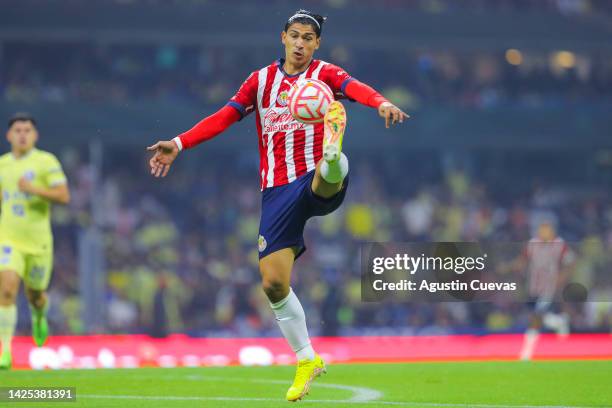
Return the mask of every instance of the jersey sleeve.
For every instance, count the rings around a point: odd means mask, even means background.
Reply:
[[[67,181],[65,174],[59,161],[54,155],[51,155],[46,158],[44,166],[44,171],[46,183],[50,187],[54,187],[66,183]]]
[[[181,151],[184,148],[191,148],[205,141],[213,138],[221,133],[242,117],[238,110],[230,106],[226,105],[215,113],[202,120],[189,130],[181,134],[173,139]]]
[[[257,72],[253,72],[243,83],[233,97],[229,101],[227,105],[236,109],[241,114],[241,119],[251,113],[255,108],[257,101],[258,77]]]
[[[334,94],[344,96],[345,94],[344,92],[346,87],[350,82],[354,81],[354,78],[341,68],[333,64],[326,63],[322,68],[319,75],[319,79],[320,79],[328,85],[334,93]]]

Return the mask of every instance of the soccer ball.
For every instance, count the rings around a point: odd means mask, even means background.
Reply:
[[[318,123],[322,122],[329,105],[334,99],[333,93],[327,84],[322,81],[315,79],[305,79],[299,81],[293,85],[288,95],[288,104],[290,112],[296,120],[307,124]]]

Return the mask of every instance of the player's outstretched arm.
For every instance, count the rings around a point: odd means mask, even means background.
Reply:
[[[346,96],[360,103],[374,108],[378,110],[379,115],[385,119],[385,125],[387,129],[392,125],[398,123],[403,123],[403,119],[408,119],[410,116],[390,102],[374,89],[367,85],[359,81],[352,79],[346,86],[344,92]]]
[[[165,177],[168,173],[172,164],[181,150],[193,147],[220,134],[230,126],[241,118],[241,114],[234,107],[226,105],[215,113],[196,124],[193,128],[171,140],[159,141],[146,149],[155,153],[150,161],[151,174],[156,177]]]

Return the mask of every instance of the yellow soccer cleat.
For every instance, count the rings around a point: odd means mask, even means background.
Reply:
[[[326,372],[325,364],[322,358],[317,354],[315,354],[315,360],[309,360],[305,359],[299,361],[294,381],[292,385],[288,390],[286,395],[286,399],[293,402],[298,401],[308,394],[310,386],[313,380],[322,374]]]
[[[334,101],[329,106],[325,115],[324,122],[323,156],[326,161],[331,162],[339,160],[342,149],[342,141],[347,122],[346,112],[344,106],[339,101]]]

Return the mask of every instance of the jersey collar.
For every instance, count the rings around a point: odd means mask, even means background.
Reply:
[[[297,77],[307,71],[310,67],[314,60],[315,59],[311,59],[311,60],[307,67],[302,71],[298,73],[294,74],[290,74],[286,73],[283,67],[285,61],[284,58],[280,58],[276,61],[278,69],[286,76],[286,77],[291,78]]]
[[[15,156],[11,151],[11,157],[16,161],[22,160],[27,158],[37,149],[33,147],[32,149],[31,149],[24,155],[19,158],[15,157]]]

